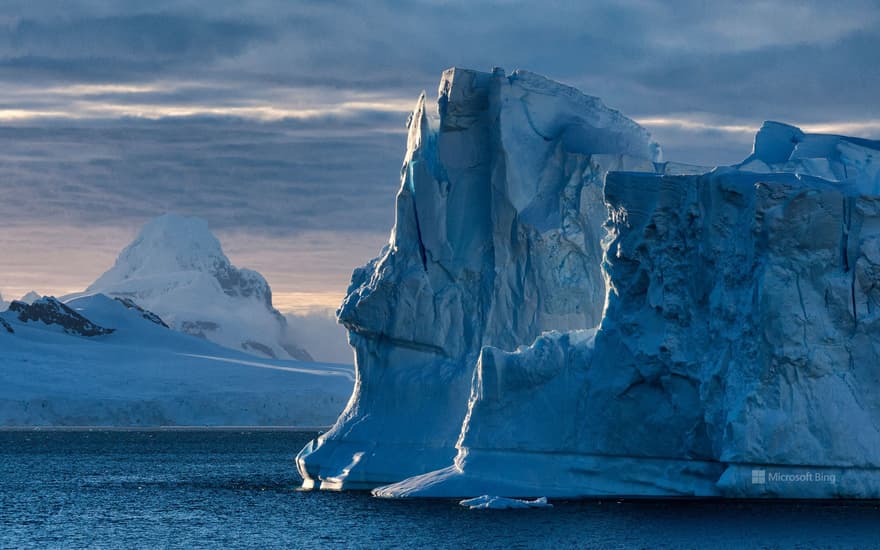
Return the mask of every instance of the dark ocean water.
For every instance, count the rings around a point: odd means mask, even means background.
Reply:
[[[0,432],[0,548],[140,547],[215,548],[243,547],[452,548],[538,547],[649,548],[813,548],[880,547],[880,505],[856,503],[684,502],[595,502],[558,503],[549,510],[469,511],[453,501],[387,501],[361,493],[301,492],[292,457],[314,434],[290,432],[236,431],[77,432],[42,431],[36,432]]]

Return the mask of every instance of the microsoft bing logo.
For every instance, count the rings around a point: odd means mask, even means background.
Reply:
[[[766,484],[766,471],[762,469],[753,469],[751,473],[751,478],[752,484]]]

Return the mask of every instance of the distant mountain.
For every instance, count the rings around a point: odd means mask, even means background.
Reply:
[[[286,319],[273,307],[271,289],[262,275],[252,270],[235,267],[224,253],[218,240],[202,219],[166,214],[147,223],[133,242],[122,251],[114,265],[83,292],[72,297],[101,293],[126,300],[127,304],[149,310],[175,330],[203,338],[221,345],[263,357],[312,361],[310,354],[300,346],[289,341]]]
[[[32,304],[38,300],[43,297],[35,291],[30,291],[17,300],[18,301],[27,304]]]

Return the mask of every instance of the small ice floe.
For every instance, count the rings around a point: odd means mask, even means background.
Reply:
[[[460,501],[459,505],[474,509],[514,509],[537,508],[550,508],[554,505],[549,504],[546,497],[541,497],[534,500],[522,500],[498,496],[485,495]]]

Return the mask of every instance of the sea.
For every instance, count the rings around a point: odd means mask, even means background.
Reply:
[[[880,548],[880,502],[657,501],[622,500],[552,501],[554,508],[518,510],[468,510],[455,500],[390,500],[374,498],[364,492],[298,491],[301,480],[294,465],[295,452],[316,435],[308,431],[241,429],[196,430],[0,430],[0,548],[617,548]]]

